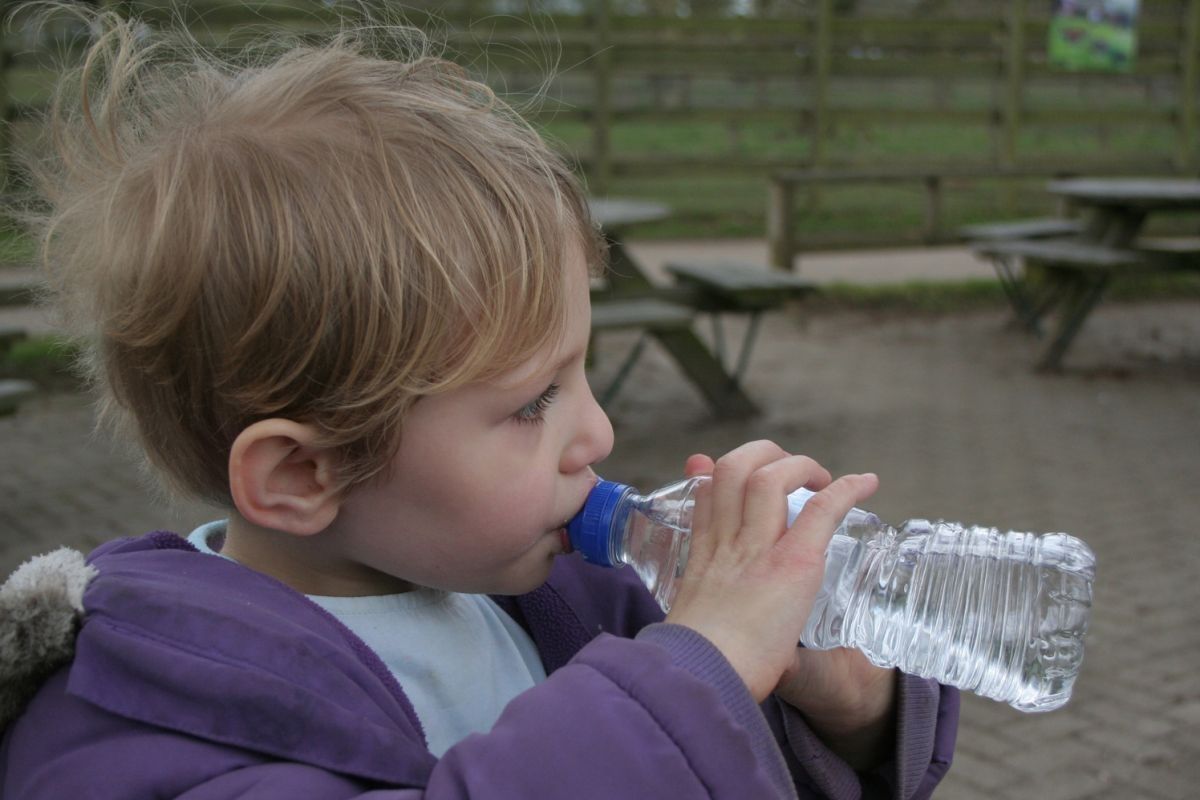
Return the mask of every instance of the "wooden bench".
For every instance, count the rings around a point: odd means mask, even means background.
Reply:
[[[721,363],[727,363],[725,339],[721,315],[727,313],[748,314],[749,326],[743,338],[734,367],[728,370],[736,382],[740,382],[749,363],[763,312],[779,308],[791,300],[803,297],[817,290],[815,284],[791,274],[774,271],[764,265],[729,262],[668,262],[664,267],[683,287],[694,291],[692,305],[699,311],[709,313],[712,317],[714,346]]]
[[[649,338],[656,333],[690,328],[694,315],[692,308],[676,303],[647,296],[613,300],[598,300],[593,303],[591,328],[593,333],[626,329],[639,329],[642,334],[622,362],[615,375],[600,394],[599,401],[602,407],[606,407],[612,402],[643,352]]]
[[[1018,318],[1035,334],[1042,335],[1041,321],[1055,306],[1062,305],[1063,311],[1055,334],[1047,344],[1037,366],[1042,369],[1056,369],[1065,351],[1115,275],[1160,270],[1169,262],[1162,255],[1143,249],[1115,247],[1073,239],[1024,239],[976,243],[972,248],[976,254],[1005,264],[1005,269],[1016,275],[1015,260],[1020,259],[1043,270],[1039,280],[1014,280],[1008,293]]]
[[[998,241],[1024,239],[1038,239],[1078,235],[1083,232],[1083,223],[1077,220],[1060,217],[1046,217],[962,226],[958,230],[959,236],[967,242],[986,241]]]
[[[973,244],[1021,240],[1031,240],[1077,236],[1083,232],[1083,225],[1080,221],[1059,217],[1049,217],[970,225],[958,229],[961,239]],[[1014,256],[998,254],[986,254],[1013,309],[1017,321],[1028,327],[1034,326],[1036,315],[1032,313],[1028,291],[1024,283],[1023,271]],[[977,250],[978,255],[986,255]]]
[[[0,416],[6,416],[15,413],[22,402],[30,398],[36,391],[36,386],[28,381],[12,379],[0,379]],[[27,332],[21,328],[8,326],[0,328],[0,356],[6,355],[14,345],[27,338]]]
[[[0,283],[0,307],[27,306],[35,303],[38,296],[38,288],[36,284],[26,282],[6,280]]]
[[[1147,251],[1131,248],[1116,248],[1072,239],[1058,240],[1019,239],[1015,240],[976,243],[972,248],[976,253],[988,257],[1010,258],[1020,257],[1048,266],[1087,270],[1109,270],[1123,268],[1153,266],[1154,259]]]
[[[12,379],[1,379],[0,384],[0,416],[11,415],[17,411],[21,403],[33,396],[36,392],[36,386],[28,381]]]
[[[27,333],[24,329],[10,326],[0,327],[0,356],[7,354],[15,344],[27,338]]]

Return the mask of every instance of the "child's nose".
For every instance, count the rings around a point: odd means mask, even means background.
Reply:
[[[614,433],[612,425],[607,415],[589,390],[585,405],[581,410],[572,441],[564,452],[561,464],[561,472],[569,474],[584,469],[608,456],[613,448],[614,440]]]

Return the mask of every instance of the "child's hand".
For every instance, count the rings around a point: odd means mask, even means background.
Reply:
[[[843,648],[822,651],[796,648],[794,662],[785,672],[775,694],[800,711],[816,734],[852,767],[861,770],[876,765],[887,757],[894,742],[896,671],[875,666],[858,650]]]
[[[797,643],[823,578],[825,550],[833,532],[850,508],[868,498],[878,485],[874,475],[849,475],[831,483],[829,473],[809,457],[791,456],[773,443],[760,441],[738,447],[714,464],[703,456],[690,458],[686,470],[693,475],[712,470],[713,480],[698,489],[688,567],[667,621],[694,628],[719,649],[746,683],[756,701],[762,702],[776,687],[786,671],[795,669]],[[802,485],[819,491],[807,504],[791,528],[786,527],[786,495]]]

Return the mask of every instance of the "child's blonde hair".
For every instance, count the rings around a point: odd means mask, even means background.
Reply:
[[[27,159],[27,167],[50,210],[37,216],[44,263],[67,322],[89,349],[85,367],[98,388],[105,417],[131,431],[171,486],[218,503],[229,503],[227,454],[238,433],[257,420],[277,416],[312,424],[341,456],[341,485],[349,488],[382,473],[398,444],[402,420],[418,397],[497,375],[526,359],[560,330],[564,317],[563,262],[580,246],[592,266],[602,258],[602,243],[590,221],[585,197],[567,165],[491,90],[416,42],[417,54],[400,61],[373,57],[364,31],[337,30],[325,43],[288,46],[282,54],[239,65],[206,52],[184,32],[145,34],[145,27],[112,14],[79,11],[95,36],[82,61],[60,84],[47,120],[50,157]]]

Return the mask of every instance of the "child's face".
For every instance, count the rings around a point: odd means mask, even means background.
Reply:
[[[474,384],[419,400],[405,421],[401,444],[388,477],[352,492],[344,501],[334,525],[338,553],[350,561],[345,566],[361,576],[364,593],[394,592],[408,587],[398,582],[464,592],[514,594],[533,590],[547,578],[553,558],[563,552],[562,527],[580,509],[596,478],[590,466],[608,455],[614,442],[611,423],[592,395],[583,370],[590,329],[590,306],[587,273],[582,254],[577,253],[566,267],[568,314],[565,332],[522,366],[494,381]]]

